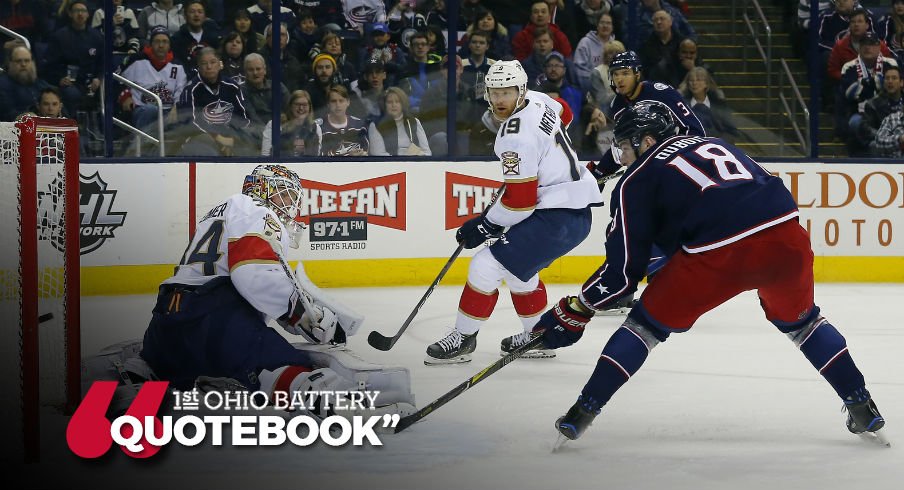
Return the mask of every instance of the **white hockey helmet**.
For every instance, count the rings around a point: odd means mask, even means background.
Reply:
[[[489,89],[494,88],[498,88],[517,87],[519,94],[516,107],[520,107],[526,96],[528,79],[527,75],[520,62],[516,60],[503,61],[499,60],[491,65],[484,79],[485,89],[485,99],[489,104]],[[490,110],[493,110],[491,105]]]
[[[242,193],[251,197],[274,212],[285,226],[290,236],[290,242],[293,248],[298,248],[299,233],[303,227],[302,222],[298,221],[302,191],[300,178],[296,173],[281,165],[267,164],[269,165],[258,165],[250,174],[246,176],[242,187]]]

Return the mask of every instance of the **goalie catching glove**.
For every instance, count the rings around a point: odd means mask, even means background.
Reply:
[[[543,314],[533,329],[533,333],[542,332],[543,344],[548,348],[554,349],[569,346],[577,342],[583,335],[586,325],[594,315],[593,311],[583,305],[577,296],[567,296],[559,301],[554,307]]]
[[[456,232],[456,240],[464,244],[464,248],[469,249],[475,248],[489,239],[502,237],[505,227],[491,222],[483,216],[467,220]]]
[[[278,324],[284,328],[290,334],[303,336],[310,342],[317,344],[326,344],[336,339],[337,330],[341,330],[338,324],[338,316],[328,308],[314,304],[313,300],[304,292],[300,294],[295,293],[290,300],[288,312],[277,320]]]

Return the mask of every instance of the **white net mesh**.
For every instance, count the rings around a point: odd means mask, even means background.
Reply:
[[[67,369],[66,328],[67,324],[65,254],[68,246],[65,231],[66,165],[65,132],[54,128],[38,128],[36,135],[36,164],[34,168],[37,185],[33,190],[21,187],[21,174],[31,167],[21,163],[31,149],[20,148],[20,129],[13,123],[0,123],[0,152],[3,160],[0,169],[0,248],[4,253],[0,255],[0,318],[2,322],[0,333],[0,368],[7,393],[0,397],[3,418],[14,421],[11,439],[3,446],[21,450],[25,441],[21,429],[23,421],[23,400],[26,392],[38,390],[40,405],[63,407],[66,401]],[[40,323],[38,327],[39,378],[37,386],[23,381],[23,353],[26,341],[22,335],[22,305],[36,302]],[[31,251],[23,250],[22,237],[27,233],[37,233],[37,290],[24,290],[21,282],[23,257]],[[36,193],[38,209],[24,209],[21,205],[21,195],[26,192]],[[21,220],[24,213],[36,213],[37,229],[24,230]],[[68,241],[78,246],[77,237]],[[72,166],[72,171],[77,172],[77,166]]]
[[[21,360],[21,326],[20,311],[21,299],[19,278],[20,256],[17,252],[20,248],[19,238],[21,234],[19,223],[18,199],[19,193],[18,165],[19,159],[18,130],[13,123],[0,123],[0,155],[2,159],[0,166],[0,250],[4,251],[0,255],[0,371],[3,382],[2,386],[8,391],[4,396],[0,396],[0,409],[4,419],[10,421],[8,434],[10,447],[23,447],[21,396],[12,396],[22,393],[20,364]]]

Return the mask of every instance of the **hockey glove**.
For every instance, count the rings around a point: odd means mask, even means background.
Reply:
[[[504,226],[498,225],[493,223],[488,220],[483,215],[469,220],[462,225],[457,231],[456,236],[457,241],[463,243],[466,249],[471,249],[480,245],[489,239],[501,237],[504,231]]]
[[[543,314],[533,329],[533,332],[542,331],[543,344],[548,348],[554,349],[569,346],[577,342],[583,334],[586,324],[593,318],[593,313],[588,311],[586,307],[581,304],[579,298],[572,296],[567,296],[559,301],[554,307]]]
[[[306,294],[302,294],[299,298],[290,305],[290,312],[276,321],[290,334],[303,336],[310,342],[317,344],[326,344],[333,340],[338,326],[338,316],[328,308],[317,305]]]
[[[610,180],[619,178],[624,173],[627,168],[620,166],[613,168],[604,168],[603,162],[589,161],[586,166],[597,181],[600,192],[603,192],[606,182]],[[615,156],[613,153],[613,159]]]

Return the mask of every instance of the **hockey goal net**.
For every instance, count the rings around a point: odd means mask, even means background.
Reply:
[[[77,123],[68,119],[26,117],[17,122],[0,122],[0,251],[0,352],[0,368],[6,389],[0,399],[7,429],[3,456],[15,459],[36,460],[39,454],[39,430],[41,413],[48,406],[71,412],[80,400],[79,259],[79,144]]]

